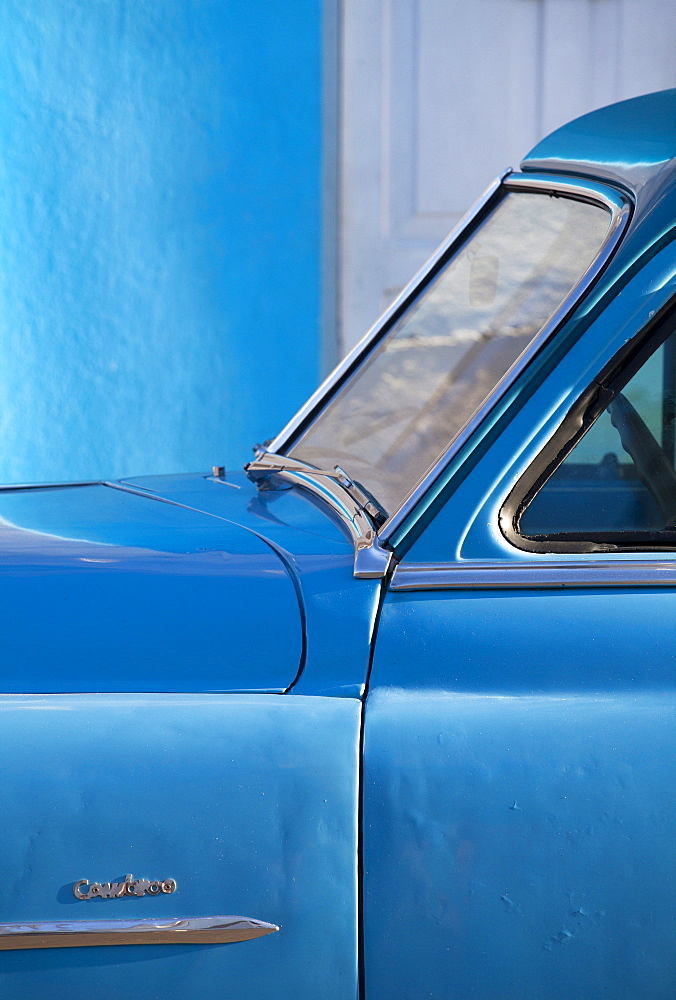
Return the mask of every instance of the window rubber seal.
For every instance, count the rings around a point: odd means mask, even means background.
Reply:
[[[530,504],[612,401],[650,357],[676,329],[676,298],[671,300],[621,349],[577,399],[557,429],[537,457],[519,478],[508,495],[499,512],[499,527],[506,540],[514,547],[527,552],[544,554],[561,553],[575,553],[671,551],[676,549],[676,530],[648,531],[551,532],[547,534],[525,535],[520,532],[520,520]]]

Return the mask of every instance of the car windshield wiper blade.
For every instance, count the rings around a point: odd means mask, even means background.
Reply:
[[[262,453],[246,466],[245,470],[249,478],[257,482],[268,479],[273,475],[286,472],[297,473],[311,477],[326,477],[338,483],[378,527],[387,520],[388,515],[375,498],[360,484],[356,482],[338,465],[331,469],[318,469],[308,464],[270,453]]]

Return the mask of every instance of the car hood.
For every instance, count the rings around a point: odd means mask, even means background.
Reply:
[[[303,666],[305,638],[297,583],[282,550],[248,527],[222,514],[210,514],[196,505],[164,499],[124,483],[0,489],[0,604],[2,619],[1,690],[8,693],[127,691],[283,691],[291,685]]]

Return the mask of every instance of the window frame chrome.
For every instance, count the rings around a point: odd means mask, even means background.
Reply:
[[[568,410],[561,423],[511,488],[500,509],[498,521],[502,535],[514,549],[526,553],[577,556],[603,551],[626,553],[634,551],[674,551],[674,543],[669,538],[668,528],[652,531],[641,529],[617,529],[611,532],[589,529],[573,532],[550,532],[535,536],[522,532],[520,521],[541,491],[546,488],[553,477],[617,396],[667,339],[676,334],[676,308],[670,299],[662,308],[651,313],[651,317],[638,334],[631,338],[578,396]]]
[[[289,447],[338,388],[348,381],[351,374],[357,370],[363,358],[388,332],[393,322],[405,309],[413,298],[419,293],[421,285],[429,278],[430,274],[455,247],[467,230],[497,196],[504,181],[511,173],[510,167],[495,179],[468,211],[389,307],[379,318],[317,389],[304,405],[265,448],[265,453],[284,454],[284,449]]]
[[[470,590],[553,589],[618,588],[627,587],[676,588],[676,561],[659,558],[654,560],[604,559],[595,558],[588,560],[542,560],[486,561],[446,563],[401,563],[396,567],[389,588],[394,591]]]
[[[360,530],[359,544],[355,544],[355,577],[385,576],[391,561],[386,557],[392,538],[405,524],[425,496],[481,424],[534,358],[550,340],[607,266],[627,227],[634,206],[629,196],[602,183],[575,177],[534,172],[514,172],[508,168],[491,184],[393,303],[285,427],[259,454],[283,455],[334,394],[347,383],[365,358],[388,333],[393,324],[465,240],[470,230],[488,212],[503,193],[511,191],[545,193],[579,200],[605,208],[610,214],[610,224],[605,238],[592,262],[539,332],[512,365],[479,408],[461,428],[435,463],[378,530],[370,532],[368,542]],[[297,484],[318,493],[317,482],[308,476]],[[292,475],[285,472],[284,477],[292,480]],[[347,524],[354,539],[353,527]]]

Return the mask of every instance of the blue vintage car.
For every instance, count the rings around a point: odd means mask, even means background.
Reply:
[[[676,567],[676,89],[598,110],[555,132],[495,182],[404,293],[295,418],[240,471],[0,490],[0,606],[2,610],[0,966],[2,998],[225,998],[232,1000],[449,1000],[672,1000],[676,993],[674,926]]]

